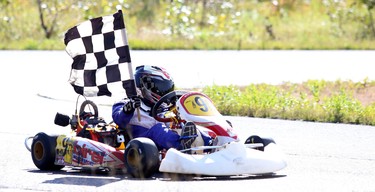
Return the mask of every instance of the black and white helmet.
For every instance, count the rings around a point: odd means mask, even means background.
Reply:
[[[155,66],[143,65],[137,67],[134,75],[135,79],[136,86],[141,92],[143,101],[147,106],[152,107],[161,97],[170,92],[174,90],[174,82],[172,78],[167,71],[163,68]]]

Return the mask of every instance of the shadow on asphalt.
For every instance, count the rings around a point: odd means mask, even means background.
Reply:
[[[51,180],[47,180],[42,183],[49,184],[58,184],[81,185],[94,186],[98,187],[115,182],[118,182],[122,180],[134,180],[132,181],[140,180],[144,181],[149,180],[154,180],[174,182],[183,181],[227,181],[250,180],[273,179],[284,177],[287,175],[270,174],[264,175],[249,175],[227,176],[214,176],[192,175],[186,174],[164,173],[159,172],[154,174],[151,178],[134,178],[122,170],[114,171],[103,170],[99,170],[68,168],[64,168],[63,170],[55,171],[27,170],[28,172],[35,173],[39,173],[55,175],[61,175],[64,177],[55,178]]]
[[[286,177],[286,175],[269,174],[265,175],[247,175],[227,176],[214,176],[194,175],[181,174],[161,173],[156,173],[158,174],[154,174],[154,177],[159,180],[166,181],[227,181],[234,180],[232,181],[241,180],[249,180],[270,179],[274,179],[282,177]]]

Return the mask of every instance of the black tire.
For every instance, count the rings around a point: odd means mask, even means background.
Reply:
[[[55,160],[56,152],[55,152],[57,136],[49,136],[46,134],[41,132],[35,135],[31,146],[31,151],[32,159],[36,167],[37,167],[41,170],[60,170],[65,166],[61,165],[56,165],[54,164]]]
[[[267,145],[271,143],[275,143],[275,141],[271,138],[262,138],[256,135],[251,135],[253,136],[248,137],[245,142],[245,144],[258,143],[262,143],[263,145],[263,147],[258,147],[254,149],[256,149],[262,151],[264,151],[264,149]]]
[[[94,117],[98,118],[97,117],[99,116],[98,112],[98,108],[96,104],[93,101],[89,100],[84,100],[86,101],[82,102],[79,113],[79,115],[83,114],[85,112],[85,108],[88,104],[89,105],[93,108],[94,112],[94,115],[93,113]]]
[[[276,143],[273,138],[263,138],[262,136],[263,143],[265,147],[269,144],[272,143],[276,144]]]
[[[125,166],[129,174],[136,178],[148,178],[158,170],[160,164],[159,159],[159,152],[155,144],[151,139],[145,138],[137,138],[130,140],[126,147],[124,155],[125,162]]]

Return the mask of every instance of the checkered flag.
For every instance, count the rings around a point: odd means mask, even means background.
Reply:
[[[76,93],[89,97],[96,96],[113,96],[113,94],[122,94],[121,97],[130,97],[136,95],[136,91],[134,82],[134,78],[125,26],[122,11],[120,10],[112,15],[95,18],[84,22],[70,29],[66,32],[64,42],[66,46],[66,51],[73,59],[72,67],[69,82],[73,87]]]

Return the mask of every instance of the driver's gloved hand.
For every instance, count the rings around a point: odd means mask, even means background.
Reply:
[[[126,113],[130,113],[134,112],[135,109],[141,106],[141,99],[138,97],[131,97],[133,98],[129,98],[124,102],[123,111]]]

